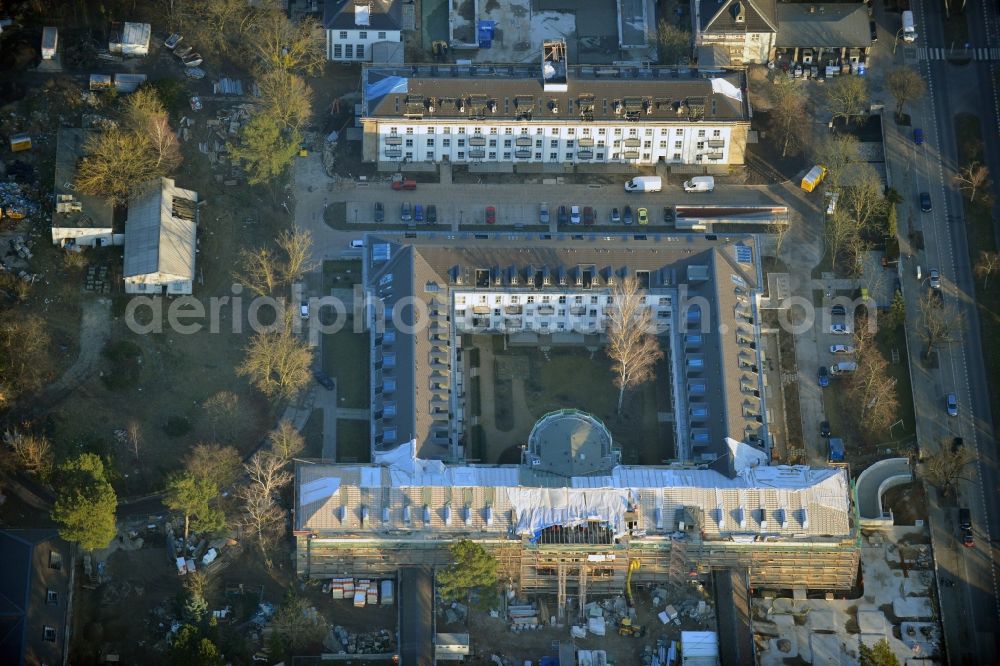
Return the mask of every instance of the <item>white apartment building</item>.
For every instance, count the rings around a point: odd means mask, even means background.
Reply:
[[[332,61],[347,62],[371,62],[374,45],[382,42],[401,43],[401,0],[329,0],[324,11],[324,26],[326,30],[327,58]]]
[[[564,66],[553,72],[543,63],[544,78],[535,67],[523,65],[416,65],[392,68],[368,66],[363,73],[363,156],[366,161],[379,163],[380,168],[397,169],[410,162],[440,162],[509,165],[527,164],[680,165],[722,166],[743,164],[749,119],[745,71],[707,71],[650,67]]]

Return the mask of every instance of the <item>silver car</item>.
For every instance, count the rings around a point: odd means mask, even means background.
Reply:
[[[940,289],[941,287],[939,272],[937,269],[931,269],[929,272],[929,283],[931,288],[936,289]]]

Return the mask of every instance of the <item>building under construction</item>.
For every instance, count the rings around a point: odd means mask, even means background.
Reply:
[[[568,594],[580,598],[583,607],[587,594],[620,594],[629,582],[683,585],[690,579],[720,567],[747,570],[752,588],[844,590],[855,584],[859,559],[859,540],[851,485],[844,469],[765,465],[759,450],[729,439],[733,477],[707,467],[622,466],[603,425],[591,416],[571,409],[542,418],[531,439],[546,443],[536,450],[529,442],[521,465],[453,465],[417,458],[414,441],[376,455],[373,465],[299,464],[296,470],[296,510],[297,570],[300,575],[315,578],[391,575],[402,565],[448,565],[448,546],[464,538],[479,542],[497,557],[502,578],[521,591],[556,594],[561,615]],[[586,475],[573,466],[586,460]]]

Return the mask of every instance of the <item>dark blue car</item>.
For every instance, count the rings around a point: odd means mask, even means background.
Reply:
[[[827,387],[829,384],[829,379],[828,370],[826,366],[820,366],[818,374],[818,382],[820,387]]]
[[[914,142],[918,145],[922,145],[924,141],[924,134],[922,128],[914,128],[913,133],[913,138]]]

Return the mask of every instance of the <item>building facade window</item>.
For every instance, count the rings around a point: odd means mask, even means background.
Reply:
[[[353,44],[346,44],[345,47],[345,58],[349,59],[353,59]]]
[[[347,39],[348,35],[348,31],[340,31],[339,34],[339,39]]]
[[[363,59],[365,51],[365,44],[356,44],[356,59]]]
[[[379,41],[380,40],[382,40],[386,39],[387,33],[384,31],[380,31],[377,33]]]
[[[367,31],[360,31],[359,34],[359,39],[365,40],[369,37]]]
[[[343,44],[334,44],[333,55],[334,53],[334,58],[343,58]]]

